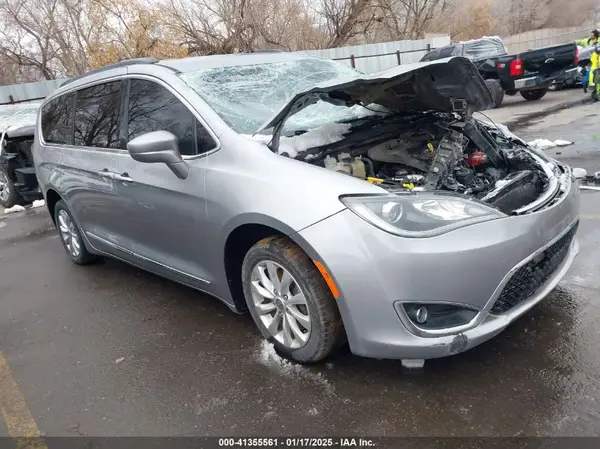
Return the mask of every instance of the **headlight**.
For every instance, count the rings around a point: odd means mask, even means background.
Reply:
[[[506,217],[502,212],[470,199],[436,194],[410,194],[406,195],[356,196],[344,196],[339,199],[351,210],[363,219],[384,231],[401,236],[414,238],[435,236],[472,224],[499,218]]]

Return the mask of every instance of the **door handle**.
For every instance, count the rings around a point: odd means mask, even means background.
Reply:
[[[97,171],[97,174],[102,177],[108,179],[113,179],[114,173],[110,172],[106,169],[102,169],[102,170]]]
[[[112,179],[123,182],[128,183],[134,182],[133,181],[133,179],[126,173],[122,173],[124,174],[113,174]]]

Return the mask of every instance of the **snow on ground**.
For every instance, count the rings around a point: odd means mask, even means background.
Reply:
[[[257,355],[257,360],[261,364],[277,371],[281,374],[287,377],[296,378],[307,380],[323,388],[329,394],[335,394],[333,385],[320,373],[314,372],[310,369],[302,365],[290,361],[283,358],[277,353],[273,344],[265,340],[262,340]]]
[[[5,215],[6,214],[25,211],[25,209],[23,206],[19,205],[16,205],[10,208],[6,208],[4,211]]]
[[[573,144],[573,142],[562,140],[551,141],[549,140],[540,138],[528,143],[531,146],[539,150],[545,150],[553,148],[558,147],[568,146]]]
[[[41,200],[37,200],[33,201],[32,206],[32,208],[36,208],[43,207],[45,206],[45,202],[42,198]]]

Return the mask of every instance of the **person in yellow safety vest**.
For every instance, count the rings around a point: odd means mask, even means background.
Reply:
[[[592,97],[596,102],[600,99],[598,95],[600,90],[600,83],[596,84],[596,78],[600,76],[600,72],[598,72],[600,59],[600,44],[595,45],[595,50],[591,56],[590,61],[590,69],[589,86],[592,90]]]
[[[576,45],[583,47],[588,47],[600,43],[600,33],[598,30],[594,30],[590,33],[590,37],[584,39],[578,40],[575,41]]]

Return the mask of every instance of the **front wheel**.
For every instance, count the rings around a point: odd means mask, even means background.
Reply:
[[[4,166],[0,166],[0,205],[5,208],[10,208],[16,205],[20,205],[24,204],[23,198],[19,195],[14,186],[14,184],[11,180],[9,174]]]
[[[535,89],[537,90],[533,90],[521,91],[520,93],[523,98],[528,101],[535,101],[539,100],[545,96],[547,92],[547,89]]]
[[[242,267],[242,279],[245,298],[252,318],[264,337],[273,344],[281,354],[302,363],[313,363],[321,361],[326,358],[343,343],[345,337],[340,314],[330,289],[313,262],[301,249],[288,239],[281,237],[269,237],[258,242],[249,250],[244,259]]]

